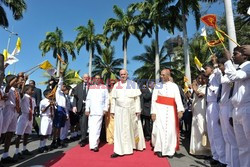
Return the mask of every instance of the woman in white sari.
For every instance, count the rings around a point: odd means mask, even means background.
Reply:
[[[195,155],[201,155],[208,156],[211,154],[207,136],[206,115],[206,101],[205,97],[206,89],[207,78],[204,74],[200,74],[197,79],[197,81],[194,81],[192,85],[194,93],[192,108],[193,115],[192,120],[191,134],[190,147],[190,154]]]

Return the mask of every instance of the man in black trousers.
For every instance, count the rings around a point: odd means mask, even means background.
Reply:
[[[142,111],[141,114],[141,118],[143,126],[143,130],[146,141],[149,141],[151,138],[152,127],[151,124],[151,106],[152,90],[154,86],[154,83],[150,81],[149,86],[145,85],[143,85],[141,91],[142,93],[140,99],[141,97],[141,107]]]
[[[81,132],[81,138],[79,143],[81,147],[84,147],[87,143],[88,142],[87,138],[88,122],[88,118],[85,114],[85,101],[87,96],[89,84],[88,82],[89,80],[89,76],[88,74],[84,74],[82,78],[83,82],[79,84],[74,88],[74,93],[73,91],[74,96],[73,105],[73,112],[79,115],[79,124]]]
[[[34,108],[34,118],[35,118],[35,116],[39,116],[40,112],[39,108],[40,104],[40,102],[42,99],[42,93],[40,88],[36,88],[36,84],[34,80],[30,80],[29,82],[29,86],[30,85],[34,87],[34,92],[32,96],[34,98],[35,98],[36,103],[36,107]],[[39,135],[39,127],[37,121],[35,120],[37,119],[33,119],[33,126],[37,134]]]

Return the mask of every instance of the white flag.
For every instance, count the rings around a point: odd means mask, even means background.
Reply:
[[[55,74],[57,70],[53,68],[46,70],[49,75],[51,76],[55,75]]]
[[[206,37],[207,35],[205,27],[204,26],[201,30],[201,36],[202,36]]]
[[[15,63],[19,61],[19,59],[18,59],[14,56],[13,55],[9,55],[4,63],[7,64],[9,64],[10,65]]]
[[[249,16],[250,14],[250,8],[249,6],[247,13]]]

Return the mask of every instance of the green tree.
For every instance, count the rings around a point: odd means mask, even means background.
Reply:
[[[133,60],[143,63],[143,65],[137,69],[135,70],[134,75],[135,75],[137,79],[141,79],[150,80],[155,79],[155,64],[153,63],[151,63],[155,61],[156,53],[155,55],[156,45],[155,46],[156,41],[154,40],[152,40],[150,46],[146,45],[144,46],[145,50],[145,53],[140,54],[133,57]],[[164,69],[165,68],[171,68],[172,63],[170,62],[169,61],[169,56],[167,53],[167,49],[164,45],[160,50],[159,54],[160,66],[160,70]]]
[[[165,0],[146,0],[143,2],[132,4],[131,3],[130,8],[139,10],[141,12],[140,17],[145,20],[147,21],[148,25],[147,27],[152,30],[153,30],[155,37],[155,61],[154,59],[155,65],[155,72],[156,80],[159,80],[160,61],[159,52],[159,29],[168,30],[169,33],[174,33],[174,29],[176,28],[181,29],[181,18],[179,14],[178,16],[178,8],[173,5],[169,5],[174,1],[172,0],[167,1]]]
[[[95,75],[99,74],[103,79],[105,83],[111,79],[117,79],[119,76],[119,71],[122,69],[121,66],[123,62],[123,59],[121,58],[115,59],[115,51],[114,47],[109,47],[102,49],[102,50],[100,55],[95,55],[93,59],[93,67],[94,65],[93,75]]]
[[[104,34],[107,35],[110,31],[111,33],[111,37],[110,35],[111,40],[117,40],[120,35],[122,35],[122,47],[124,54],[124,59],[123,57],[124,63],[124,69],[128,68],[127,67],[127,53],[128,41],[131,35],[134,35],[138,40],[140,44],[142,41],[140,33],[140,30],[144,29],[143,28],[143,27],[140,23],[140,17],[134,15],[135,11],[135,10],[126,9],[128,10],[124,13],[122,9],[115,5],[113,7],[113,10],[117,18],[109,18],[106,22],[104,26]]]
[[[106,39],[104,35],[100,34],[95,34],[95,26],[93,20],[89,20],[87,26],[80,26],[76,28],[76,32],[77,30],[78,32],[77,36],[74,42],[77,49],[78,54],[83,46],[85,45],[86,47],[86,49],[89,53],[89,75],[91,78],[92,74],[92,59],[96,48],[99,54],[101,51],[101,47],[100,42],[104,41],[104,39]]]
[[[69,41],[63,41],[63,32],[57,27],[55,31],[56,32],[50,32],[46,33],[46,37],[44,41],[43,41],[39,44],[39,48],[42,52],[42,56],[45,56],[49,51],[53,51],[53,56],[57,61],[57,76],[59,76],[59,74],[61,66],[61,62],[58,58],[58,55],[63,56],[65,64],[66,63],[68,62],[68,55],[69,53],[72,57],[72,60],[76,60],[76,56],[74,50],[75,48],[73,43]]]
[[[13,16],[15,20],[19,20],[23,18],[23,14],[26,10],[27,6],[25,0],[0,0],[0,25],[4,27],[8,27],[9,25],[8,20],[6,14],[6,13],[3,6],[7,7],[8,8],[12,11]]]

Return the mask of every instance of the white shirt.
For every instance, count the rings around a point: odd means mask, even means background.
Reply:
[[[43,116],[51,116],[51,114],[50,107],[48,107],[46,111],[42,112],[44,110],[45,110],[46,107],[50,105],[50,103],[49,99],[45,98],[41,100],[40,105],[40,115]]]
[[[61,90],[63,84],[63,80],[60,76],[59,80],[58,85],[56,92],[56,101],[57,105],[63,107],[66,111],[66,99],[64,94]]]
[[[0,100],[0,108],[2,108],[2,110],[5,106],[5,100]],[[1,86],[0,90],[2,98],[5,94],[3,88]]]
[[[108,91],[106,86],[102,84],[98,85],[94,85],[90,86],[87,97],[86,98],[86,112],[89,112],[90,110],[90,115],[103,115],[103,111],[108,111],[109,97]]]
[[[11,87],[8,93],[8,97],[6,101],[5,102],[6,107],[8,104],[8,106],[12,106],[13,108],[16,107],[16,101],[15,90],[18,91],[13,87]],[[19,97],[19,101],[21,104],[21,100],[20,95],[18,92]]]
[[[227,75],[221,75],[221,82],[222,86],[221,95],[220,104],[223,105],[227,104],[232,101],[229,99],[229,96],[231,88],[231,82]]]
[[[220,76],[221,74],[218,68],[216,68],[216,70],[215,68],[213,72],[209,77],[209,83],[207,89],[207,102],[217,102],[218,88],[219,90],[220,80]]]
[[[36,105],[35,99],[29,95],[28,94],[24,94],[24,95],[21,101],[21,110],[22,114],[28,114],[30,111],[31,108],[32,112],[33,113],[34,113],[34,109]],[[30,102],[30,98],[32,101],[32,109],[30,103]]]
[[[247,61],[243,63],[238,67],[241,69],[237,70],[236,70],[231,61],[232,60],[228,60],[225,64],[225,70],[226,76],[227,74],[229,78],[232,82],[236,82],[234,84],[233,94],[231,99],[234,107],[239,107],[246,103],[249,103],[250,101],[250,61]]]

